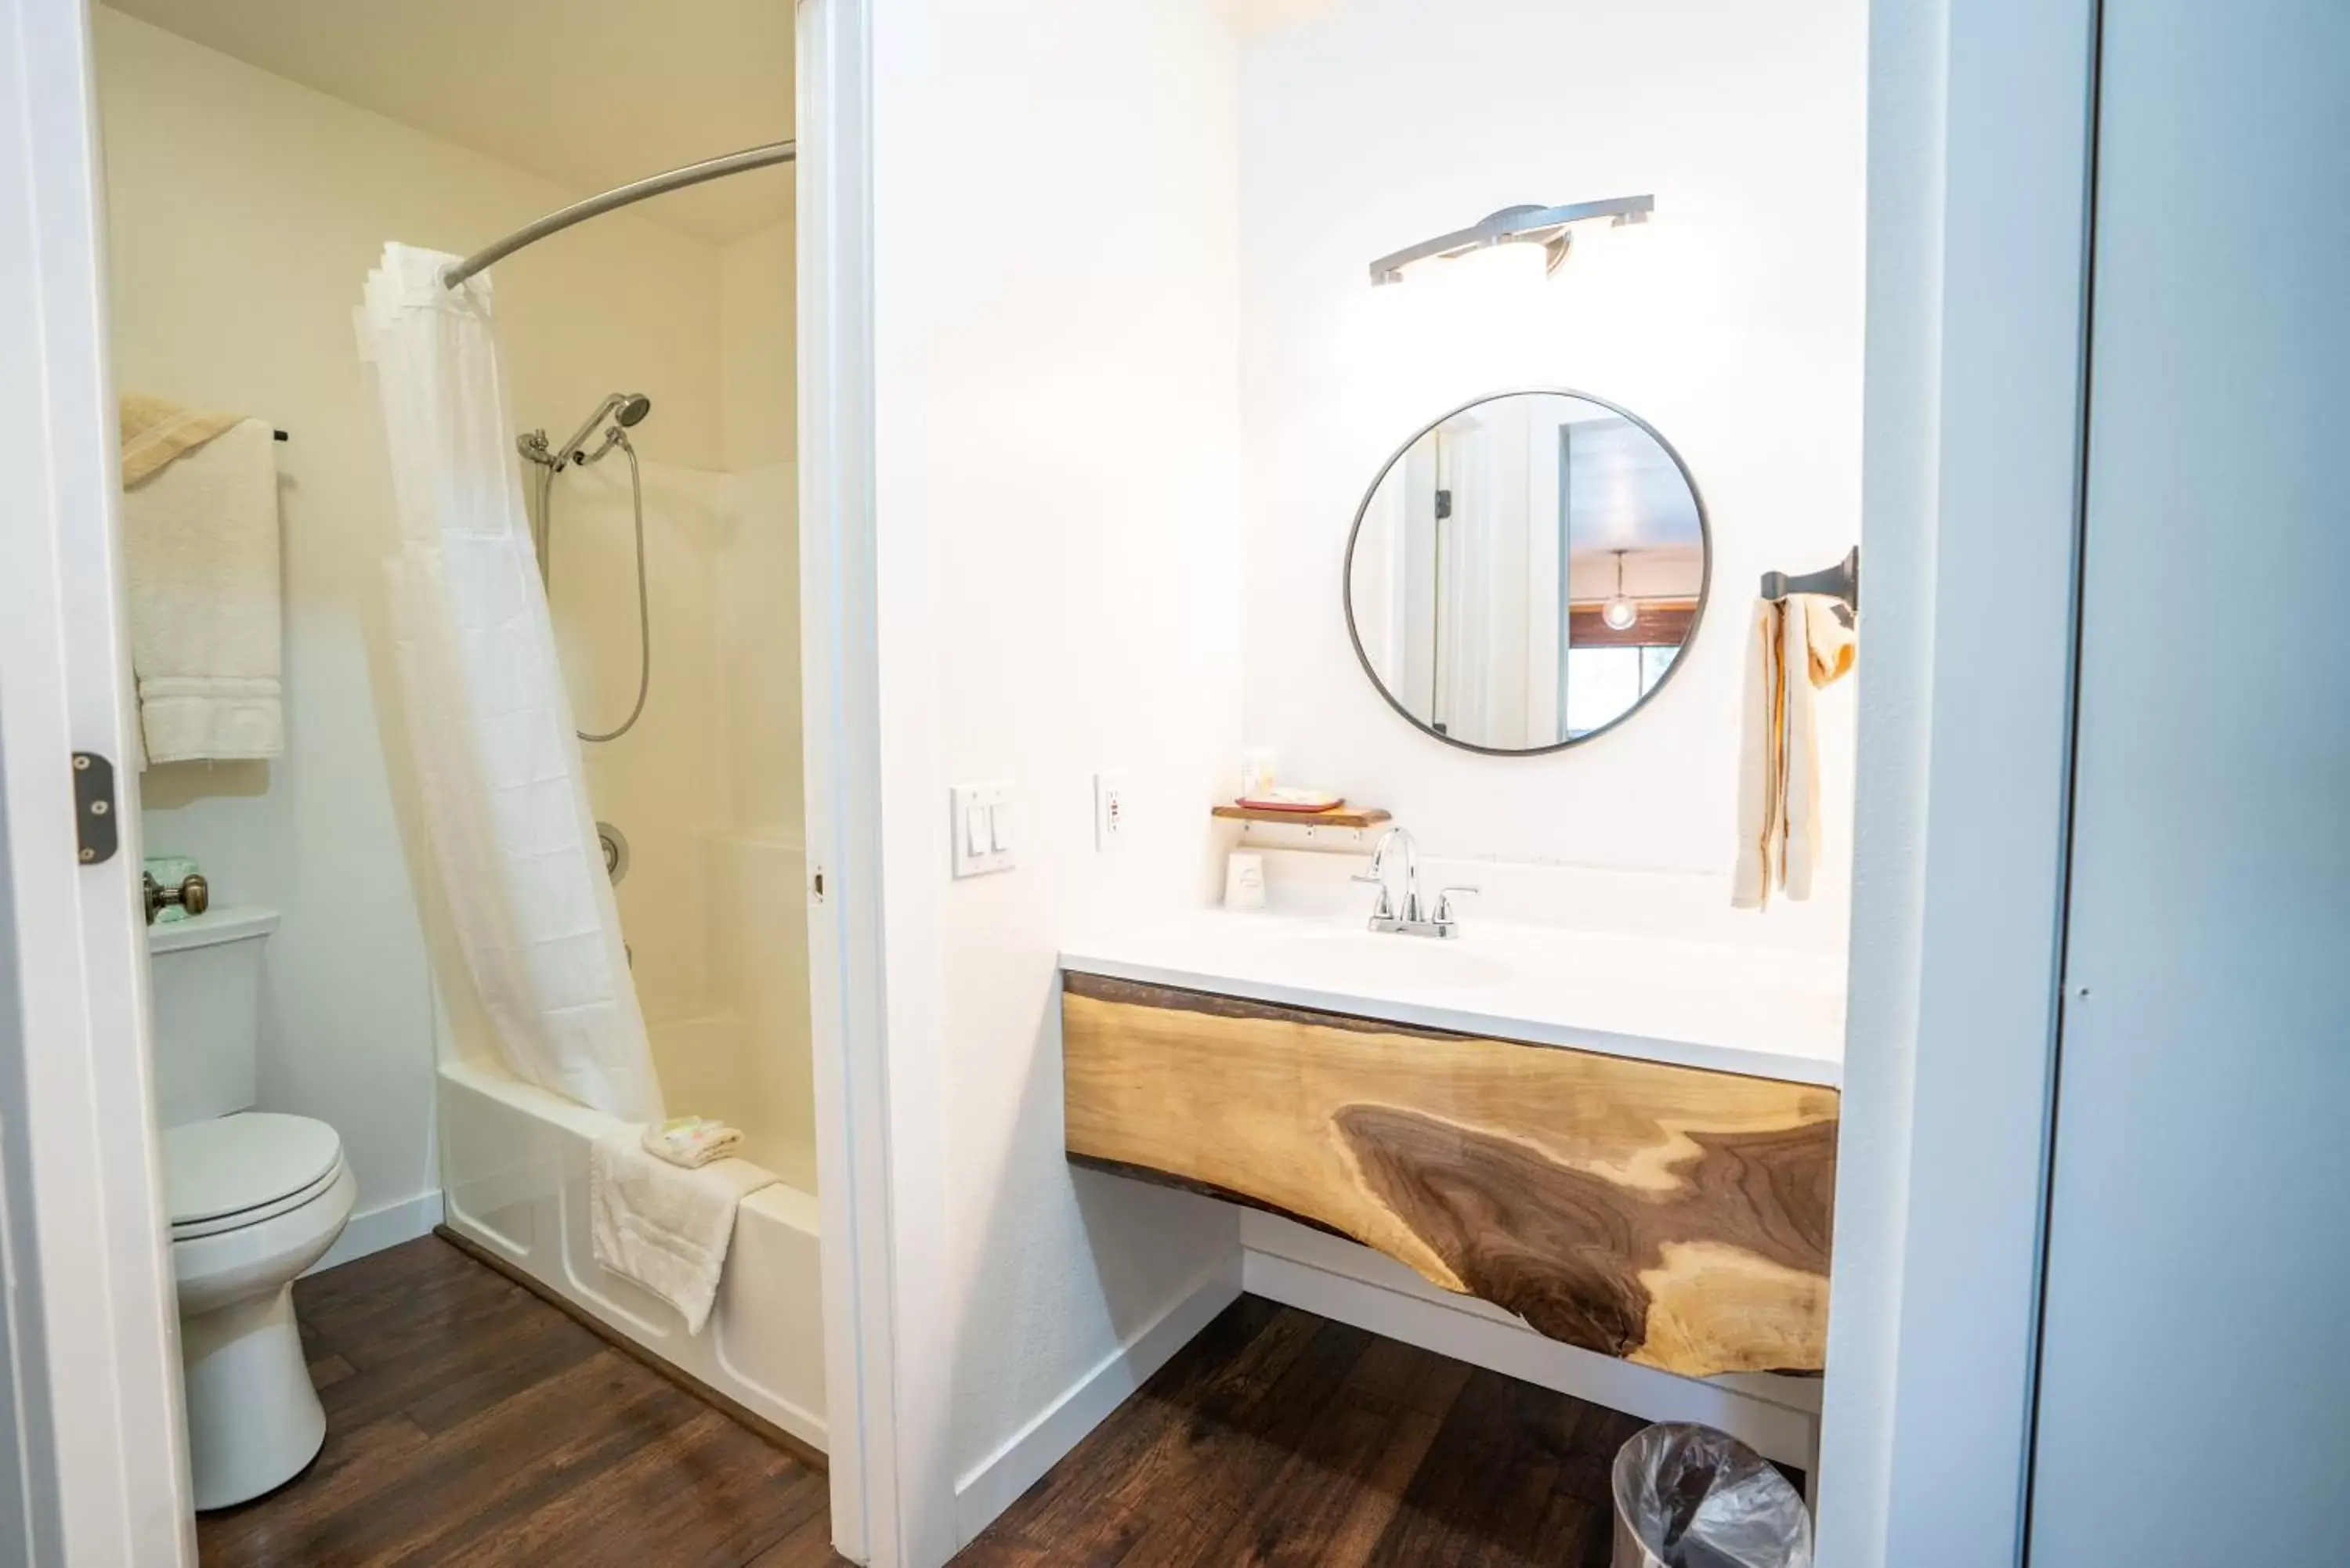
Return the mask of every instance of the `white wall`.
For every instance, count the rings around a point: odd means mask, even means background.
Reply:
[[[375,642],[386,516],[376,422],[360,379],[349,315],[362,279],[387,238],[465,252],[582,193],[562,189],[102,9],[96,28],[110,212],[113,351],[119,385],[204,407],[249,411],[291,431],[279,452],[286,618],[286,754],[268,763],[166,766],[141,779],[148,848],[202,859],[222,902],[269,904],[286,915],[268,953],[261,1068],[264,1106],[318,1116],[338,1127],[359,1181],[363,1215],[437,1189],[432,1141],[432,1002],[424,944],[400,841],[379,712]],[[617,214],[500,265],[495,282],[506,364],[521,423],[574,424],[603,393],[624,386],[650,394],[657,411],[637,434],[654,462],[716,469],[722,458],[718,252],[637,214]],[[616,458],[598,476],[624,476]]]
[[[890,1075],[910,1144],[900,1168],[931,1168],[943,1191],[897,1193],[905,1236],[941,1235],[941,1300],[913,1303],[952,1358],[953,1395],[937,1445],[964,1485],[963,1534],[1000,1502],[1003,1480],[1054,1446],[1016,1439],[1162,1314],[1232,1261],[1238,1235],[1232,1210],[1114,1179],[1072,1172],[1064,1158],[1055,952],[1070,932],[1195,908],[1208,897],[1220,860],[1207,805],[1240,752],[1236,57],[1225,23],[1203,0],[1138,0],[1110,7],[1024,0],[983,8],[937,0],[880,9],[874,21],[876,461]],[[1019,866],[1008,874],[950,883],[949,785],[993,779],[1016,784]],[[1113,857],[1092,849],[1090,775],[1122,767],[1132,785],[1129,846]]]
[[[1505,0],[1352,0],[1251,39],[1242,72],[1248,741],[1275,750],[1284,782],[1329,787],[1391,809],[1439,855],[1720,873],[1731,862],[1740,624],[1761,571],[1826,566],[1857,539],[1866,5],[1859,0],[1771,8],[1732,0],[1530,5]],[[1343,622],[1340,570],[1354,509],[1391,451],[1428,421],[1482,392],[1527,384],[1571,386],[1619,402],[1656,424],[1693,471],[1714,532],[1714,599],[1679,673],[1634,723],[1555,757],[1500,760],[1464,753],[1413,731],[1386,707],[1357,664]],[[1516,202],[1559,202],[1653,192],[1658,216],[1645,230],[1588,232],[1555,278],[1413,275],[1399,286],[1369,287],[1370,259]],[[1825,694],[1829,834],[1847,844],[1852,687]],[[1840,877],[1820,897],[1841,906]]]

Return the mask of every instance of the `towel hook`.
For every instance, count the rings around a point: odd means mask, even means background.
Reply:
[[[1856,614],[1859,590],[1859,551],[1856,545],[1838,565],[1808,574],[1792,575],[1775,570],[1762,574],[1760,597],[1771,601],[1782,600],[1794,594],[1808,593],[1832,596]]]

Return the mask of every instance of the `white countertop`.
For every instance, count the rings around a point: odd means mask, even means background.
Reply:
[[[1845,1005],[1841,964],[1823,956],[1699,941],[1479,920],[1471,911],[1453,940],[1369,933],[1361,920],[1211,909],[1063,950],[1064,970],[1435,1028],[1832,1087],[1840,1084]]]

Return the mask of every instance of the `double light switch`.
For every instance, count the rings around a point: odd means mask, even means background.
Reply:
[[[1014,865],[1012,785],[1006,783],[957,787],[952,792],[953,873],[958,878],[1009,870]]]

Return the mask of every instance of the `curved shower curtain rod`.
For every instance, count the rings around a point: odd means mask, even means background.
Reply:
[[[783,141],[718,156],[642,179],[572,204],[538,220],[446,268],[441,276],[445,286],[452,289],[501,259],[540,240],[588,219],[644,199],[735,173],[791,161],[795,158],[795,142]]]

